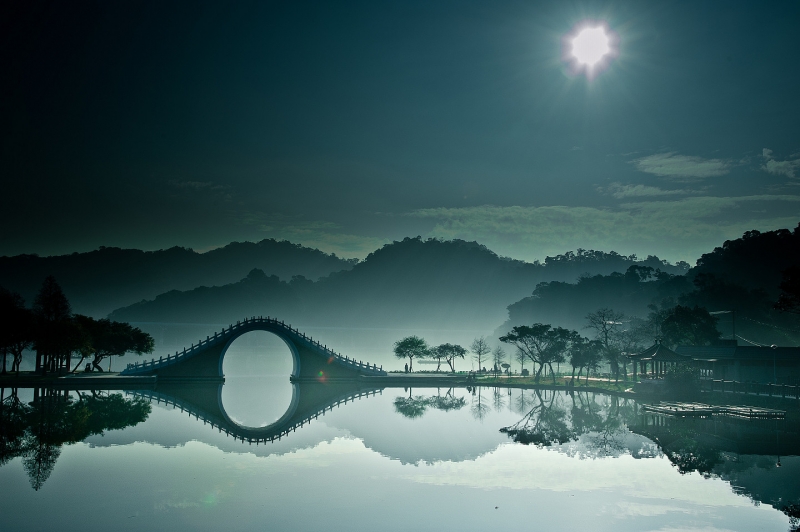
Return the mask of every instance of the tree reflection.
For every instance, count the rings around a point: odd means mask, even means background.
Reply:
[[[407,418],[412,419],[422,417],[429,407],[439,410],[447,412],[463,408],[466,404],[465,398],[455,396],[453,388],[451,388],[442,396],[441,391],[437,389],[437,395],[431,396],[413,396],[409,388],[409,397],[397,397],[394,402],[395,411]]]
[[[473,387],[467,389],[471,391],[472,397],[470,412],[473,418],[480,421],[483,421],[491,409],[488,404],[488,400],[484,399],[482,387]]]
[[[550,391],[550,399],[546,400],[547,390],[533,390],[535,396],[534,405],[518,422],[513,425],[500,429],[516,442],[528,445],[549,446],[555,443],[562,444],[576,438],[574,432],[566,421],[566,411],[560,401],[556,402],[557,393]]]
[[[28,405],[20,401],[16,389],[12,389],[7,397],[5,388],[0,393],[0,466],[17,457],[22,457],[23,468],[27,473],[33,488],[38,491],[50,476],[64,444],[77,443],[92,435],[102,434],[107,430],[119,429],[135,425],[145,420],[151,411],[149,403],[142,398],[126,399],[120,394],[85,393],[77,392],[75,400],[66,390],[38,389],[34,390],[34,400]]]

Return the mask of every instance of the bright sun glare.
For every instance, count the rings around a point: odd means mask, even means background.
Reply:
[[[594,67],[603,57],[611,51],[610,47],[609,38],[603,27],[597,27],[593,28],[586,28],[580,31],[572,41],[572,55],[579,64],[583,64],[590,68]]]

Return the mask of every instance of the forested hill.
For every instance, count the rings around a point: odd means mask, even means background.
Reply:
[[[794,230],[784,229],[766,232],[748,231],[739,239],[725,241],[723,245],[700,257],[695,267],[690,270],[689,277],[694,278],[703,275],[712,275],[721,281],[746,288],[764,290],[771,297],[777,296],[782,278],[782,272],[791,266],[800,265],[800,223]]]
[[[156,251],[103,247],[92,252],[46,257],[27,255],[0,258],[0,286],[19,292],[30,305],[45,276],[54,275],[77,312],[103,318],[115,308],[153,297],[168,290],[187,290],[203,285],[222,285],[240,280],[254,267],[287,280],[296,275],[317,279],[334,272],[351,268],[354,262],[286,241],[268,239],[255,243],[232,243],[220,248],[203,253],[179,247]]]
[[[241,281],[230,285],[164,294],[151,301],[143,302],[115,311],[112,318],[131,321],[224,322],[248,315],[275,315],[305,325],[448,328],[491,328],[505,320],[507,304],[529,294],[540,281],[555,279],[575,279],[577,272],[599,273],[644,262],[615,254],[583,251],[549,259],[543,263],[529,263],[500,257],[476,242],[427,240],[416,237],[389,244],[374,252],[349,270],[333,274],[316,282],[298,278],[288,283],[256,271]],[[653,256],[646,260],[672,271],[682,271],[680,266],[667,265]]]
[[[788,268],[800,266],[800,225],[793,230],[784,229],[767,232],[749,231],[740,238],[728,241],[701,257],[695,266],[684,276],[674,276],[633,267],[624,274],[586,276],[575,282],[546,282],[538,285],[531,296],[526,297],[509,306],[509,320],[497,330],[501,335],[514,326],[541,322],[585,331],[586,315],[601,308],[609,308],[631,317],[647,318],[652,311],[650,304],[662,309],[678,304],[703,307],[718,316],[718,328],[724,337],[730,338],[733,333],[732,310],[736,312],[736,332],[739,337],[761,344],[794,345],[800,340],[800,325],[796,314],[778,311],[774,307],[781,292],[780,285]]]

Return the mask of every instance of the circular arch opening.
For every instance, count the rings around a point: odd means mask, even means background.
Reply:
[[[253,331],[244,334],[232,342],[225,353],[222,363],[222,368],[225,380],[222,391],[222,403],[225,411],[232,421],[244,427],[264,427],[280,419],[291,405],[293,389],[289,378],[292,374],[294,363],[290,347],[279,337],[267,331]]]

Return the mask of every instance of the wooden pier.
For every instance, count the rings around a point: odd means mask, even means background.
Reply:
[[[666,402],[662,402],[654,405],[641,405],[644,411],[665,415],[680,417],[708,417],[716,415],[741,418],[756,419],[784,419],[786,415],[786,411],[758,407],[742,406],[721,406],[698,403]]]

